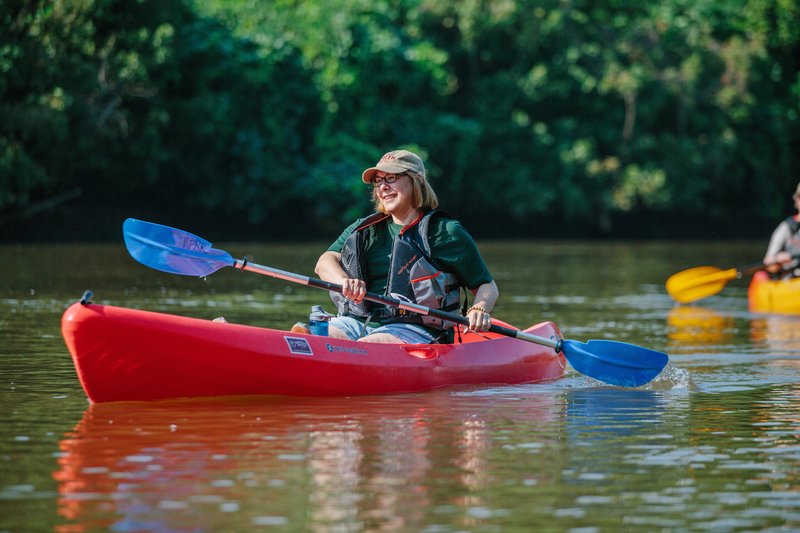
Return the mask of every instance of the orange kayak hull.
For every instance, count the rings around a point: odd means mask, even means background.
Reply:
[[[761,271],[754,274],[748,289],[748,301],[750,311],[756,313],[772,313],[779,314],[800,315],[800,277],[786,280],[771,280],[766,272]]]

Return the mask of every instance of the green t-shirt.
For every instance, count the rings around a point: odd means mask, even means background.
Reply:
[[[457,220],[442,216],[435,216],[431,222],[429,240],[431,248],[431,258],[438,267],[456,275],[462,284],[470,290],[477,289],[480,285],[491,282],[493,278],[489,272],[472,237]],[[390,217],[375,225],[376,237],[364,250],[365,279],[368,291],[383,294],[386,289],[393,240],[404,226],[394,223]],[[357,221],[345,229],[339,237],[327,250],[341,253],[345,242],[358,225]]]

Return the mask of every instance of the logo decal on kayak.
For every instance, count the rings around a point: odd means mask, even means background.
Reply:
[[[291,337],[284,337],[284,338],[288,345],[290,352],[294,354],[309,355],[313,355],[313,352],[308,342],[305,338]]]
[[[355,354],[360,354],[365,355],[369,353],[367,350],[355,347],[351,347],[337,346],[329,344],[326,344],[326,349],[330,352],[345,352]]]

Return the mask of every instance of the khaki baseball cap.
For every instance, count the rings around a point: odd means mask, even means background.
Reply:
[[[800,183],[798,183],[795,193],[793,196],[795,197],[800,196]]]
[[[364,183],[370,183],[377,171],[381,171],[391,174],[400,174],[409,171],[424,176],[426,175],[425,167],[423,161],[418,155],[406,150],[394,150],[383,155],[376,166],[366,169],[361,176]]]

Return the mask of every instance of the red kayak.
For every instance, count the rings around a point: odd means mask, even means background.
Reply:
[[[72,356],[81,383],[90,400],[97,402],[164,399],[169,398],[236,395],[343,396],[418,392],[450,386],[530,383],[559,378],[565,373],[566,359],[551,348],[492,333],[462,333],[462,343],[419,345],[365,343],[290,332],[89,303],[76,303],[67,309],[62,318],[62,334]],[[526,332],[548,338],[562,338],[559,329],[550,321],[530,327]]]

